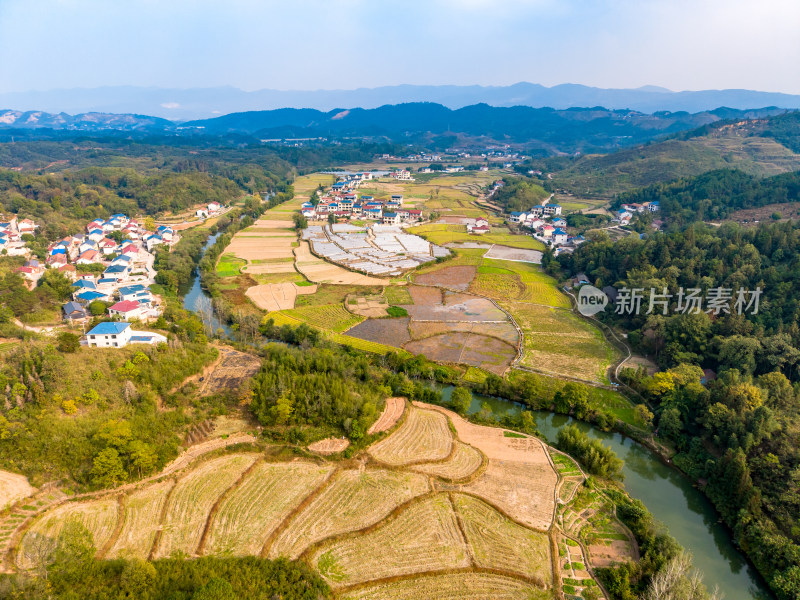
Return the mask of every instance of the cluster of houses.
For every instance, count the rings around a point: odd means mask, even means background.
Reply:
[[[124,263],[134,260],[141,250],[145,250],[149,253],[158,245],[171,243],[174,236],[174,230],[168,226],[159,226],[155,232],[146,231],[136,222],[121,214],[117,214],[107,220],[97,219],[86,225],[85,232],[66,237],[48,246],[46,262],[49,267],[60,268],[71,264],[76,265],[103,264],[115,256]],[[112,232],[122,232],[122,242],[108,236]]]
[[[110,303],[106,313],[113,318],[147,320],[158,317],[160,310],[157,299],[152,295],[149,286],[155,274],[152,267],[154,258],[152,251],[158,245],[172,243],[176,234],[170,226],[160,226],[153,232],[147,231],[135,221],[122,214],[116,214],[106,220],[97,219],[87,224],[83,233],[70,236],[49,245],[44,263],[36,259],[30,259],[18,270],[25,278],[34,283],[40,278],[46,269],[57,269],[73,281],[73,299],[61,308],[66,322],[83,322],[90,318],[89,304],[96,301]],[[104,268],[101,274],[78,274],[80,267],[86,265],[100,265]],[[111,232],[120,232],[124,235],[110,236]]]
[[[200,208],[196,210],[196,215],[198,218],[205,219],[220,214],[223,208],[221,204],[217,202],[211,202],[204,208]]]
[[[562,216],[562,207],[555,203],[547,203],[534,207],[526,212],[511,212],[508,220],[512,223],[531,230],[533,237],[554,247],[563,246],[576,247],[586,240],[582,235],[572,236],[567,232],[567,222]]]
[[[396,226],[404,222],[412,223],[422,221],[422,210],[403,208],[403,196],[399,194],[393,194],[388,201],[382,201],[368,195],[360,195],[355,192],[360,182],[372,177],[372,173],[361,173],[349,175],[344,179],[336,182],[331,189],[322,196],[316,206],[310,202],[304,203],[301,207],[301,212],[304,217],[310,220],[327,219],[331,214],[336,222],[345,222],[352,219],[361,220],[371,220],[382,224]]]
[[[30,219],[18,219],[15,215],[8,220],[0,223],[0,252],[10,256],[23,256],[27,255],[28,251],[25,240],[21,237],[27,234],[34,235],[36,230],[39,226],[35,222]]]
[[[638,213],[657,212],[660,210],[660,205],[659,201],[653,201],[653,202],[622,204],[620,208],[616,213],[613,221],[617,222],[621,225],[628,225],[633,216]]]

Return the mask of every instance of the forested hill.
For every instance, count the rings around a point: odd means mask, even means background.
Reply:
[[[385,135],[393,138],[411,133],[458,134],[508,140],[519,143],[537,142],[554,150],[565,152],[603,150],[632,145],[666,134],[692,129],[725,118],[712,111],[691,114],[684,112],[647,114],[629,110],[608,110],[601,107],[558,110],[548,108],[512,107],[493,107],[486,104],[479,104],[454,110],[432,103],[409,103],[370,109],[344,109],[325,112],[308,109],[286,109],[237,113],[213,119],[185,123],[183,127],[202,127],[205,132],[234,132],[252,133],[265,137],[324,135]],[[764,109],[755,111],[734,111],[743,119],[783,112],[776,109]],[[726,116],[730,109],[721,109]]]
[[[557,260],[569,275],[583,272],[594,285],[643,290],[644,300],[637,315],[617,315],[609,310],[600,317],[628,332],[628,341],[636,352],[654,357],[663,370],[651,377],[640,371],[623,370],[622,377],[655,407],[657,434],[679,451],[672,461],[702,485],[741,544],[781,600],[800,598],[800,362],[800,299],[796,292],[800,284],[800,222],[784,221],[747,229],[731,222],[715,228],[699,222],[642,239],[632,236],[615,242],[602,237]],[[798,193],[798,174],[759,182],[740,173],[719,173],[665,188],[666,206],[692,206],[685,210],[706,212],[713,203],[699,194],[739,202],[770,202],[769,193]],[[733,297],[730,312],[709,310],[705,300],[711,288],[727,289]],[[762,290],[758,307],[739,315],[732,304],[740,290]],[[681,288],[686,293],[695,287],[704,301],[702,311],[696,314],[678,306]],[[671,295],[666,315],[659,305],[648,315],[650,290]]]
[[[695,113],[681,112],[660,112],[649,114],[632,110],[611,110],[601,107],[557,109],[520,106],[500,107],[478,104],[452,110],[440,104],[419,102],[383,106],[371,109],[353,108],[328,111],[290,108],[234,113],[216,118],[179,123],[137,115],[89,114],[71,116],[0,110],[0,132],[25,137],[58,139],[71,132],[83,132],[89,135],[109,136],[118,132],[138,136],[166,134],[179,139],[185,136],[253,136],[257,138],[352,137],[386,139],[401,142],[450,144],[459,138],[520,144],[544,154],[603,152],[636,145],[653,139],[694,129],[725,119],[755,119],[786,112],[776,108],[737,110],[723,108]]]
[[[769,176],[800,169],[800,112],[796,111],[764,118],[744,119],[721,108],[718,114],[725,119],[688,131],[679,133],[661,141],[653,141],[607,154],[595,154],[572,159],[545,159],[535,166],[540,169],[553,172],[553,184],[576,193],[611,197],[617,193],[634,190],[641,187],[699,175],[716,169],[738,169],[751,175]]]
[[[699,176],[683,179],[670,183],[657,184],[632,192],[620,195],[612,206],[617,207],[625,203],[638,203],[658,201],[661,207],[661,217],[671,225],[694,222],[726,219],[734,210],[759,207],[777,203],[800,202],[800,170],[767,178],[760,178],[735,170],[723,169],[708,172]]]

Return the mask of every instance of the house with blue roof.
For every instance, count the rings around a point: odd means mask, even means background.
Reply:
[[[154,344],[166,342],[167,338],[161,334],[144,331],[137,331],[133,330],[128,322],[113,321],[99,323],[86,334],[86,342],[91,347],[124,347],[129,343],[137,343]]]
[[[103,273],[103,278],[116,278],[117,280],[126,278],[129,273],[129,267],[124,264],[117,263],[107,267]]]
[[[556,228],[552,234],[552,240],[553,244],[563,244],[567,242],[568,235],[566,231],[560,228]]]
[[[78,301],[86,303],[87,304],[99,300],[104,301],[109,299],[108,295],[98,291],[92,290],[86,290],[74,294],[74,299]]]
[[[96,284],[92,281],[84,279],[80,279],[72,284],[71,287],[73,288],[77,288],[78,291],[87,290],[96,290]]]
[[[523,212],[511,211],[509,221],[513,223],[519,223],[526,219],[527,214]]]
[[[98,324],[87,333],[86,338],[87,342],[90,347],[124,347],[129,343],[131,335],[131,331],[130,323],[124,322],[104,322]]]
[[[118,291],[121,301],[138,301],[142,303],[149,303],[152,299],[150,289],[144,285],[138,284],[118,287]]]

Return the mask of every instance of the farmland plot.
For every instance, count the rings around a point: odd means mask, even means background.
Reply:
[[[369,452],[375,459],[394,466],[405,465],[416,462],[427,462],[445,459],[450,455],[454,442],[448,426],[446,417],[431,411],[410,407],[406,421],[390,436],[370,447]]]
[[[313,326],[326,330],[330,330],[341,333],[359,323],[364,319],[349,312],[340,304],[329,304],[325,305],[319,305],[305,306],[285,311],[290,316],[306,322]]]
[[[556,475],[549,466],[537,466],[520,462],[499,460],[490,458],[485,472],[473,482],[462,486],[462,490],[478,495],[498,507],[515,520],[529,527],[541,530],[547,530],[552,522],[555,503],[553,491],[556,483]]]
[[[109,499],[79,502],[67,502],[56,507],[37,519],[26,533],[21,543],[17,557],[17,565],[24,569],[31,568],[36,562],[43,542],[47,544],[47,540],[56,540],[62,531],[66,523],[72,520],[79,522],[91,533],[95,548],[101,550],[111,538],[117,523],[118,513],[118,502],[116,498]]]
[[[154,554],[156,558],[168,557],[179,551],[190,555],[194,554],[204,529],[206,520],[213,505],[224,492],[237,481],[244,471],[256,460],[256,456],[240,454],[225,456],[205,462],[182,478],[173,490],[162,527],[162,536]]]
[[[171,480],[167,480],[146,487],[131,493],[125,500],[122,530],[114,545],[109,552],[107,558],[132,557],[147,559],[153,544],[159,519],[169,492],[175,483]]]
[[[480,367],[499,375],[504,373],[517,354],[516,348],[500,339],[467,332],[455,331],[408,342],[404,348],[413,354],[423,354],[428,358],[435,361],[457,363]]]
[[[385,402],[385,406],[380,416],[370,427],[367,433],[370,435],[389,430],[399,420],[403,413],[405,408],[405,400],[401,397],[388,397]]]
[[[484,502],[468,495],[454,494],[454,504],[461,519],[467,540],[471,547],[475,562],[481,567],[502,570],[510,570],[537,581],[543,587],[552,582],[552,572],[550,562],[549,539],[547,534],[532,531],[511,521]]]
[[[469,286],[476,274],[477,270],[474,266],[463,265],[465,266],[449,266],[430,272],[417,275],[414,279],[416,283],[439,286],[465,291]]]
[[[20,499],[34,494],[34,489],[29,483],[26,477],[18,474],[0,470],[0,511]]]
[[[452,481],[466,478],[475,473],[481,466],[483,462],[483,456],[479,451],[472,447],[459,441],[455,441],[455,450],[451,458],[443,462],[433,463],[428,463],[415,466],[413,470]]]
[[[205,554],[216,555],[258,555],[266,539],[274,530],[305,497],[320,485],[332,471],[332,466],[321,466],[311,463],[296,462],[280,464],[262,463],[256,466],[245,479],[220,505],[206,544]]]
[[[411,339],[408,331],[409,319],[405,317],[398,318],[369,319],[349,329],[346,333],[350,336],[369,341],[394,345],[401,348],[403,344]]]
[[[439,569],[470,566],[470,560],[465,543],[460,533],[456,516],[446,494],[439,494],[410,505],[391,520],[366,533],[346,537],[328,544],[324,544],[312,553],[311,562],[334,587],[366,581]]]
[[[278,535],[269,550],[269,558],[284,556],[295,559],[309,546],[331,536],[360,529],[377,523],[402,503],[429,491],[427,477],[417,474],[383,470],[358,470],[354,469],[341,472],[335,476],[331,483],[289,522],[287,528]]]
[[[426,575],[410,579],[375,584],[370,586],[361,586],[351,591],[346,591],[338,597],[342,600],[407,600],[412,598],[416,600],[543,600],[552,598],[552,594],[534,587],[524,581],[506,576],[486,573],[465,573]]]

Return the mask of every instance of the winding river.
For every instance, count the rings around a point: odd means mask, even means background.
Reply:
[[[719,517],[710,501],[677,470],[666,465],[649,450],[620,434],[603,432],[572,418],[543,411],[535,411],[534,415],[539,430],[550,443],[555,443],[558,429],[572,422],[591,437],[600,439],[624,460],[624,481],[626,489],[632,496],[641,500],[656,519],[662,522],[683,547],[693,554],[695,566],[703,572],[709,589],[717,586],[727,600],[751,600],[755,598],[767,600],[773,598],[762,579],[734,544],[729,530],[719,522]],[[506,400],[473,394],[471,412],[479,411],[483,403],[488,403],[495,414],[518,413],[523,409],[522,405]],[[191,285],[183,291],[183,307],[196,312],[202,299],[211,297],[201,288],[199,273],[195,272]],[[214,331],[220,328],[230,335],[230,328],[214,315],[211,320]],[[210,237],[203,247],[203,253],[217,240],[218,234]],[[448,399],[453,387],[442,387],[444,398]]]
[[[592,438],[600,439],[624,460],[624,484],[629,493],[643,502],[656,519],[662,522],[683,547],[692,553],[694,565],[703,572],[706,585],[712,590],[716,585],[727,600],[773,599],[763,580],[734,544],[729,530],[720,522],[716,510],[704,494],[693,486],[690,481],[676,469],[666,465],[648,449],[618,433],[607,433],[572,418],[543,411],[533,411],[537,426],[547,441],[554,444],[559,429],[568,424],[575,424]],[[470,412],[478,412],[485,401],[497,416],[509,412],[517,414],[525,407],[511,401],[474,394]],[[443,387],[441,391],[448,400],[453,387]]]

